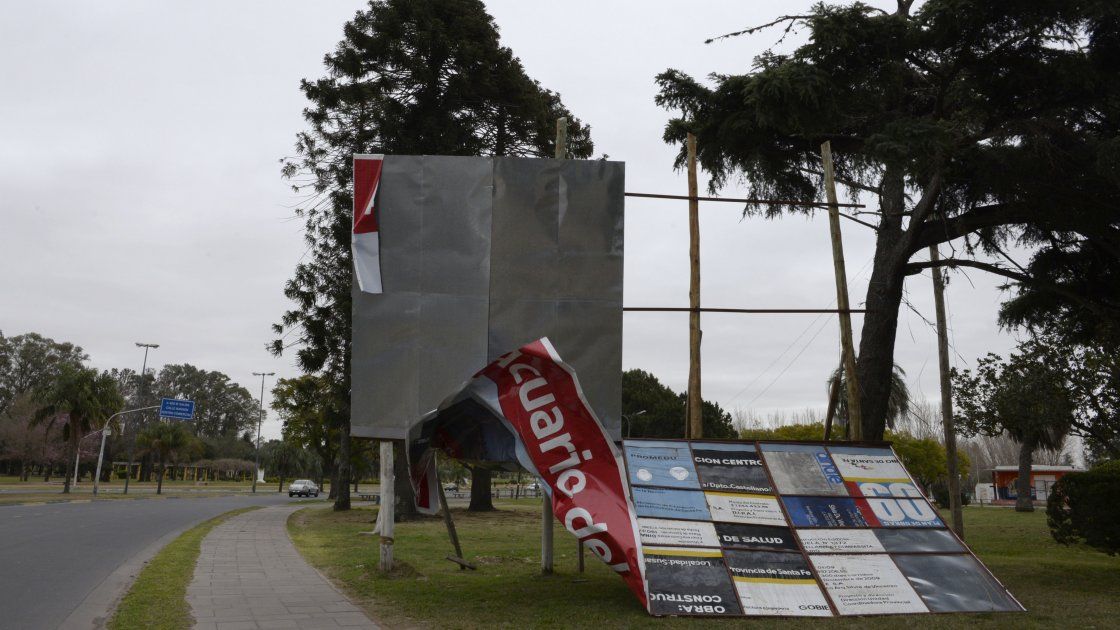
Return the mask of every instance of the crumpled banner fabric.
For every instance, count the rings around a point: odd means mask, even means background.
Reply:
[[[437,411],[415,427],[409,444],[413,485],[422,492],[435,479],[433,449],[444,450],[457,457],[495,464],[516,462],[538,476],[551,500],[555,517],[595,555],[620,575],[644,607],[647,601],[637,524],[627,490],[623,458],[586,401],[574,372],[560,357],[546,337],[504,355],[476,374],[458,393],[448,398]]]

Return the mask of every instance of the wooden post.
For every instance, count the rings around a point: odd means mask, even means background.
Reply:
[[[701,341],[700,318],[700,252],[696,155],[696,137],[689,132],[686,140],[689,207],[690,310],[689,325],[689,368],[687,402],[688,429],[687,436],[690,440],[703,438],[702,417],[701,370],[700,345]]]
[[[459,563],[460,570],[466,569],[465,562],[455,526],[451,516],[442,481],[439,477],[438,464],[435,466],[436,472],[438,492],[438,497],[445,526],[447,530],[455,551],[456,557],[463,561]]]
[[[541,572],[545,575],[552,575],[554,568],[554,533],[553,529],[554,517],[551,500],[547,493],[542,493],[542,522],[541,545]],[[555,159],[566,159],[567,151],[567,117],[557,119],[556,128]]]
[[[837,306],[840,311],[840,334],[847,388],[849,436],[853,441],[862,439],[862,418],[859,394],[860,390],[856,373],[856,358],[852,334],[852,328],[845,265],[840,227],[838,201],[835,188],[833,164],[830,143],[826,141],[821,147],[825,186],[829,210],[829,221],[837,296]]]
[[[393,556],[395,508],[395,494],[394,451],[392,441],[385,440],[380,442],[380,502],[377,533],[380,537],[380,571],[389,572],[393,567]]]
[[[557,118],[556,129],[555,153],[554,155],[555,159],[565,159],[567,156],[567,117]]]
[[[964,537],[963,514],[960,497],[958,457],[954,421],[952,410],[952,395],[948,348],[946,314],[944,295],[944,278],[940,267],[934,266],[932,270],[935,302],[941,396],[941,410],[947,459],[949,500],[954,530],[963,541]],[[931,261],[937,262],[940,258],[936,245],[930,245],[929,250]]]

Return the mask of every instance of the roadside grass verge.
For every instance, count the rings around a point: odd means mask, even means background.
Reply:
[[[433,519],[397,524],[394,552],[400,566],[389,578],[378,573],[378,538],[360,532],[370,532],[377,508],[359,508],[346,512],[310,508],[295,512],[288,522],[289,534],[304,557],[371,612],[375,618],[390,627],[472,628],[601,628],[632,627],[679,628],[742,626],[744,619],[654,618],[647,615],[617,576],[588,554],[586,574],[575,571],[576,542],[558,523],[556,529],[555,576],[539,576],[540,500],[498,501],[499,512],[475,514],[459,509],[452,510],[466,558],[480,567],[478,571],[461,571],[444,557],[452,552],[442,520]],[[1061,547],[1050,538],[1043,511],[1023,515],[1007,508],[965,508],[967,540],[985,563],[1029,610],[1026,614],[963,614],[825,619],[750,619],[751,626],[758,628],[1095,628],[1113,627],[1120,614],[1120,559],[1086,549]]]
[[[201,542],[214,527],[231,517],[260,508],[250,507],[230,511],[199,524],[183,533],[156,554],[146,565],[117,607],[107,626],[108,630],[129,630],[137,628],[168,630],[189,629],[193,624],[189,605],[186,601],[186,590],[193,577],[196,562],[199,555]]]

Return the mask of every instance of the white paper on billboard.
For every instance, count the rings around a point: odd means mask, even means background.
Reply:
[[[725,558],[745,615],[802,616],[832,616],[832,612],[804,557],[799,553],[771,552],[725,550]]]
[[[839,447],[830,447],[829,452],[836,466],[846,481],[867,480],[909,481],[909,476],[893,453],[887,449],[858,448],[854,447],[843,448]]]
[[[694,546],[701,547],[719,547],[719,541],[713,524],[709,522],[686,521],[649,518],[637,518],[641,544],[646,545]]]
[[[803,547],[807,553],[884,553],[885,549],[873,531],[866,529],[798,529],[797,534],[801,541]]]
[[[810,555],[810,559],[839,613],[845,615],[915,613],[925,613],[929,610],[888,555]]]
[[[786,526],[787,522],[782,512],[777,498],[773,496],[717,492],[706,492],[705,494],[712,520],[717,521],[779,526]]]

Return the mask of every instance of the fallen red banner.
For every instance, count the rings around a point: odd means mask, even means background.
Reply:
[[[645,607],[646,591],[636,523],[625,480],[625,469],[620,453],[588,405],[573,370],[563,362],[548,340],[543,338],[503,356],[479,372],[459,394],[448,399],[436,414],[426,419],[412,437],[414,485],[425,486],[431,480],[421,479],[430,459],[421,454],[429,448],[443,449],[458,457],[496,462],[515,460],[542,480],[557,519],[593,554],[619,574]],[[481,417],[484,408],[492,418]]]

